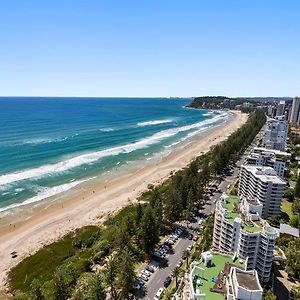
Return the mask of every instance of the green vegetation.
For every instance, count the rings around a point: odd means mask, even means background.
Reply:
[[[124,299],[130,297],[134,290],[135,276],[133,262],[137,263],[145,261],[152,253],[161,236],[171,230],[175,222],[186,219],[203,206],[204,202],[204,193],[211,179],[220,177],[228,163],[237,159],[241,151],[250,144],[265,122],[265,115],[261,110],[250,113],[247,123],[235,132],[224,142],[214,147],[207,153],[197,158],[188,166],[172,175],[172,177],[161,185],[144,193],[140,198],[145,204],[132,205],[123,209],[115,216],[107,220],[102,227],[94,226],[86,227],[66,236],[61,240],[42,249],[13,268],[9,274],[9,282],[11,291],[15,294],[24,295],[24,299],[36,299],[42,297],[49,299],[64,299],[80,297],[87,282],[91,282],[91,290],[83,296],[87,298],[89,294],[94,295],[89,299],[101,299],[103,293],[110,291],[111,299]],[[210,216],[205,223],[204,234],[201,245],[202,250],[208,250],[212,242],[213,216]],[[100,290],[93,288],[95,281]]]
[[[224,295],[220,294],[214,292],[211,292],[211,290],[215,284],[212,280],[213,275],[214,276],[218,276],[219,275],[221,271],[223,271],[225,263],[229,263],[238,267],[242,267],[243,269],[243,264],[241,264],[238,259],[234,262],[233,262],[231,257],[222,255],[213,255],[212,264],[210,267],[206,267],[203,263],[199,264],[199,267],[204,269],[204,271],[203,275],[198,274],[201,278],[202,285],[200,286],[200,290],[202,290],[206,295],[206,299],[219,300],[224,299]]]
[[[285,213],[290,217],[288,218],[291,218],[293,214],[292,211],[292,202],[290,202],[286,199],[284,199],[281,206],[281,211]]]

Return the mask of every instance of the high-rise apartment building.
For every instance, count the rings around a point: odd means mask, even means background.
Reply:
[[[265,126],[266,126],[264,134],[264,137],[263,142],[265,147],[267,148],[284,151],[286,146],[286,142],[288,131],[288,123],[285,119],[285,116],[278,116],[273,119],[269,118],[268,119]]]
[[[279,177],[274,169],[270,167],[264,167],[252,165],[242,165],[241,168],[240,173],[238,190],[238,194],[241,198],[252,199],[258,200],[263,206],[262,211],[262,217],[266,218],[270,216],[279,216],[281,212],[281,204],[285,190],[286,183]]]
[[[289,120],[290,123],[300,123],[300,115],[299,117],[300,111],[300,98],[298,97],[293,98],[292,107]]]
[[[280,101],[277,105],[277,107],[276,116],[284,116],[285,114],[285,101]]]
[[[257,200],[242,198],[242,200],[235,196],[228,196],[223,194],[218,201],[216,205],[214,226],[213,239],[213,250],[226,254],[233,254],[235,259],[241,259],[245,261],[245,270],[256,270],[259,277],[263,282],[269,282],[273,258],[273,253],[275,246],[275,241],[278,235],[278,231],[269,225],[267,221],[263,220],[261,217],[263,205]]]
[[[285,170],[287,170],[289,166],[291,155],[290,153],[285,152],[278,150],[269,149],[260,147],[254,147],[246,159],[246,164],[252,165],[263,166],[268,166],[273,168],[276,172],[279,177],[283,178],[285,173]]]

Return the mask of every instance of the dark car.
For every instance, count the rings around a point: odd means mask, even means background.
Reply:
[[[193,238],[193,234],[190,234],[188,237],[189,240],[192,240]]]
[[[155,271],[153,267],[149,265],[147,265],[146,269],[145,267],[146,270],[152,272],[150,273],[154,273],[154,271]]]
[[[164,287],[168,287],[170,285],[171,281],[171,277],[169,275],[164,281]]]

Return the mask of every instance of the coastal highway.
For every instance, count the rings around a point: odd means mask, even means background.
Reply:
[[[149,300],[147,299],[153,300],[154,297],[159,288],[163,287],[163,283],[166,278],[175,268],[177,264],[181,261],[183,252],[187,249],[188,246],[194,243],[186,238],[180,238],[173,247],[175,253],[168,256],[168,266],[165,268],[161,268],[156,271],[150,278],[146,285],[146,295],[142,299]],[[219,185],[219,192],[214,193],[204,207],[202,211],[203,213],[210,214],[214,211],[216,203],[222,193],[227,191],[229,184],[233,184],[236,180],[238,178],[240,166],[244,163],[249,151],[248,148],[245,152],[231,169],[231,173],[229,175],[225,176],[223,181]],[[199,217],[197,219],[197,223],[192,224],[190,227],[195,227],[196,224],[198,225]],[[182,262],[186,264],[186,261]]]

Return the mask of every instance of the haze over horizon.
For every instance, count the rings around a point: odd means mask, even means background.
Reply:
[[[299,95],[300,41],[299,37],[300,27],[299,12],[300,2],[295,0],[281,1],[219,1],[155,1],[147,2],[134,0],[130,1],[85,1],[57,0],[40,2],[36,0],[23,1],[17,0],[0,4],[0,38],[2,42],[0,49],[0,96],[123,97],[187,97],[204,95],[251,96],[291,97]]]

